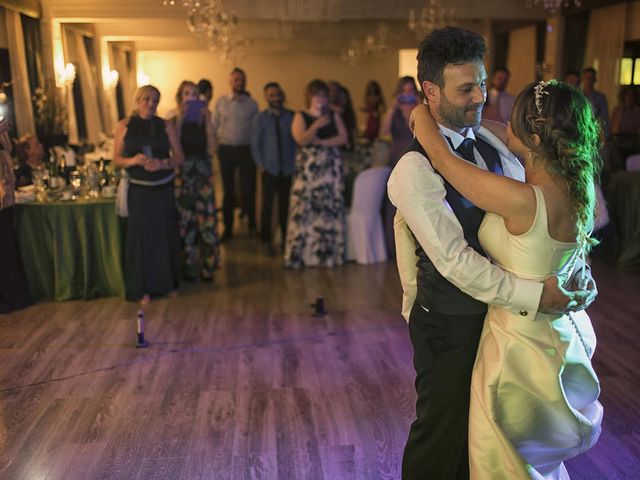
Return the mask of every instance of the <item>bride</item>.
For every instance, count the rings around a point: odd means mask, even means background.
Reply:
[[[426,152],[434,168],[467,199],[487,212],[479,231],[480,244],[493,262],[521,277],[542,281],[551,276],[566,278],[579,257],[584,255],[595,242],[589,235],[593,221],[595,201],[594,182],[599,170],[599,129],[588,100],[577,90],[563,83],[553,81],[530,84],[516,98],[509,127],[499,124],[485,125],[525,163],[525,183],[486,171],[456,156],[443,137],[427,106],[422,105],[414,109],[412,116],[416,136]],[[485,321],[472,376],[469,429],[469,451],[471,478],[483,480],[520,479],[551,480],[570,478],[562,462],[586,451],[595,444],[601,431],[602,407],[598,401],[599,383],[591,364],[596,336],[585,311],[568,315],[550,315],[539,313],[533,320],[513,314],[502,308],[490,305]]]

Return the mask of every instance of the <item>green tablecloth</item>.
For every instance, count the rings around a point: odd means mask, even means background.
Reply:
[[[608,203],[610,215],[617,233],[616,252],[616,264],[618,268],[630,271],[640,271],[640,172],[628,172],[624,171],[613,174],[608,182],[605,194]]]
[[[58,301],[79,298],[87,299],[99,296],[122,296],[124,292],[124,279],[122,271],[120,234],[113,200],[100,199],[88,201],[20,204],[16,209],[16,228],[24,264],[33,300],[54,300]]]

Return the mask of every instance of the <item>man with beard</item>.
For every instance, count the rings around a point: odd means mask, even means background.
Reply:
[[[272,232],[271,225],[274,196],[278,196],[279,223],[281,234],[282,252],[286,235],[290,188],[295,167],[296,144],[291,134],[291,126],[293,118],[293,112],[284,107],[284,93],[279,84],[275,82],[268,82],[263,89],[268,108],[256,115],[252,123],[251,146],[252,155],[256,164],[263,169],[262,174],[262,193],[261,238],[267,255],[272,256],[276,253],[272,244]]]
[[[471,374],[488,303],[500,305],[522,316],[522,321],[533,321],[538,311],[559,312],[589,304],[595,296],[595,286],[588,292],[570,292],[558,286],[558,278],[552,277],[544,283],[520,279],[492,264],[486,259],[478,240],[478,229],[485,213],[464,198],[434,171],[419,143],[415,140],[393,170],[388,185],[389,197],[398,210],[395,221],[397,261],[404,292],[403,314],[409,323],[410,336],[414,351],[415,383],[417,393],[416,418],[411,427],[402,462],[403,480],[457,480],[469,478],[467,434]],[[418,56],[418,77],[431,111],[444,135],[459,155],[479,166],[524,181],[524,170],[518,161],[498,139],[480,125],[482,109],[486,98],[485,45],[481,36],[453,26],[431,32],[420,44]]]
[[[235,169],[240,168],[240,180],[242,192],[242,210],[248,217],[250,235],[254,235],[256,231],[255,206],[256,174],[256,168],[251,157],[250,141],[251,133],[250,129],[252,120],[258,110],[257,103],[250,96],[246,89],[246,74],[241,68],[233,68],[230,77],[231,94],[220,97],[215,105],[213,122],[216,133],[223,186],[223,198],[224,230],[221,240],[226,241],[233,236],[234,207],[235,197]]]

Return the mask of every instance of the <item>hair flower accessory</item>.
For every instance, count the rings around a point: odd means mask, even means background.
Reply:
[[[535,102],[536,108],[539,115],[542,114],[542,99],[543,95],[547,95],[550,93],[547,91],[545,91],[545,87],[551,83],[551,81],[547,82],[543,81],[539,81],[535,87],[534,86]]]

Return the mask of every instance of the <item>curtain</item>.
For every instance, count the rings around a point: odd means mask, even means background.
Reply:
[[[566,17],[564,40],[563,69],[561,79],[565,76],[568,71],[574,71],[581,72],[584,65],[585,50],[587,41],[590,12],[586,11]]]
[[[100,117],[100,113],[97,96],[97,89],[92,71],[92,67],[90,63],[85,44],[84,36],[80,33],[70,28],[65,28],[64,32],[66,39],[67,53],[67,61],[73,63],[77,70],[76,82],[79,82],[80,92],[82,94],[77,97],[81,102],[84,119],[84,126],[77,125],[77,133],[86,132],[86,141],[89,143],[95,143],[99,142],[102,129],[102,121]],[[78,115],[78,121],[83,120]]]
[[[11,72],[11,76],[13,83],[13,98],[15,111],[16,129],[18,135],[22,135],[30,133],[35,133],[35,126],[31,99],[32,95],[29,84],[29,79],[27,70],[25,46],[21,19],[19,13],[11,9],[7,8],[5,12],[5,18],[7,37],[10,56]]]
[[[134,108],[133,99],[136,87],[135,80],[135,76],[130,70],[127,59],[127,52],[122,48],[117,45],[112,43],[110,46],[111,60],[112,60],[111,64],[118,73],[119,78],[119,82],[122,87],[123,98],[125,107],[125,114],[126,116],[130,115]]]
[[[22,27],[24,35],[24,39],[26,59],[26,64],[30,88],[30,92],[34,92],[37,87],[44,87],[44,76],[42,66],[42,60],[41,56],[42,48],[42,44],[40,36],[40,31],[39,20],[25,15],[21,15]]]
[[[626,15],[626,4],[619,4],[608,7],[591,10],[589,23],[585,59],[585,66],[593,66],[598,72],[598,77],[597,89],[603,92],[607,97],[610,109],[616,102],[618,90],[618,63],[623,53],[625,37]]]

